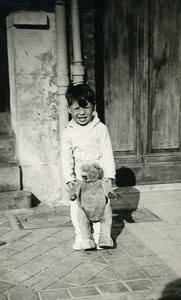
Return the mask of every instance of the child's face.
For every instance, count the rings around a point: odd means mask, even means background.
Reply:
[[[88,104],[84,107],[81,107],[76,100],[69,108],[69,112],[72,116],[73,120],[78,124],[82,126],[84,126],[91,122],[93,117],[93,110],[94,112],[93,104],[89,102],[86,103]]]

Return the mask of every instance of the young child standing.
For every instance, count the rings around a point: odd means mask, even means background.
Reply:
[[[62,134],[61,162],[65,180],[70,189],[76,182],[76,181],[81,179],[80,174],[80,167],[83,162],[88,161],[93,161],[99,163],[103,170],[104,174],[104,180],[108,181],[112,186],[112,181],[115,177],[115,166],[111,142],[107,127],[100,121],[94,109],[95,107],[95,98],[93,90],[89,86],[88,84],[79,84],[68,88],[65,96],[67,100],[69,109],[72,119],[67,125]],[[75,228],[75,241],[73,245],[73,249],[78,250],[82,250],[82,241],[77,216],[78,205],[76,200],[71,202],[71,216],[72,222]],[[99,234],[99,230],[100,224],[94,223],[94,237]],[[110,203],[106,204],[110,206]]]

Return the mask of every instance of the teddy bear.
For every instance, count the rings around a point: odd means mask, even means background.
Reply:
[[[103,180],[103,170],[98,163],[94,162],[87,161],[81,165],[80,172],[81,170],[81,180],[77,181],[77,184],[73,186],[70,192],[70,200],[75,201],[76,199],[78,206],[78,211],[77,213],[79,226],[81,231],[82,239],[82,248],[85,250],[96,248],[100,249],[113,247],[113,241],[111,237],[112,216],[112,212],[110,204],[110,199],[116,198],[109,181]],[[94,224],[100,221],[100,232],[99,237],[96,243],[93,237],[92,232]]]

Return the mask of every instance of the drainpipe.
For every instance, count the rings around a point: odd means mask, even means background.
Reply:
[[[83,83],[84,79],[85,70],[84,69],[82,57],[81,52],[81,44],[80,31],[79,12],[78,0],[71,0],[71,13],[72,29],[73,49],[73,67],[72,65],[71,70],[72,80],[74,85],[81,83]]]
[[[59,130],[60,142],[59,146],[60,152],[60,158],[61,156],[61,136],[62,132],[66,125],[68,121],[68,111],[67,102],[65,97],[65,93],[69,84],[68,60],[67,53],[67,32],[66,28],[67,24],[66,19],[66,15],[65,0],[55,0],[55,13],[56,35],[57,58],[57,82],[58,92],[59,114]],[[62,169],[61,168],[61,164],[59,163],[60,176],[61,190],[61,200],[67,202],[67,195],[65,191],[65,181],[63,175]]]

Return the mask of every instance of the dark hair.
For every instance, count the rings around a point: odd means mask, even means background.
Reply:
[[[67,100],[69,108],[76,100],[80,106],[83,107],[87,106],[87,102],[89,102],[93,104],[94,107],[95,103],[95,97],[94,92],[90,87],[88,84],[80,84],[76,85],[70,85],[67,90],[65,96]]]

